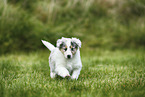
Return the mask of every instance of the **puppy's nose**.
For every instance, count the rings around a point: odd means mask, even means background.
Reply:
[[[71,55],[67,55],[67,58],[70,59],[71,57]]]

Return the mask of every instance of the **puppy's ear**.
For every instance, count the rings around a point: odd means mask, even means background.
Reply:
[[[57,46],[59,49],[61,45],[62,46],[64,43],[64,38],[62,36],[62,39],[58,39],[57,42],[56,46]]]
[[[60,46],[62,43],[62,39],[58,39],[57,42],[56,46],[59,47],[60,47]]]
[[[72,38],[72,42],[75,42],[81,49],[81,41],[80,40],[76,38]]]

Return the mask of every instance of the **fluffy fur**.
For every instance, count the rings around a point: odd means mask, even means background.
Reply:
[[[79,76],[82,66],[82,64],[80,56],[80,52],[79,48],[81,47],[81,41],[79,39],[75,38],[66,38],[62,37],[62,38],[57,40],[57,47],[55,47],[50,43],[46,41],[42,40],[42,42],[51,52],[49,58],[50,74],[51,78],[55,78],[58,75],[62,77],[62,78],[69,77],[72,79],[76,79],[77,80]]]

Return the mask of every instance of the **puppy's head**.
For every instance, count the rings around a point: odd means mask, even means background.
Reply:
[[[57,40],[57,46],[62,53],[64,54],[65,58],[69,59],[74,58],[72,57],[76,54],[77,50],[81,47],[81,41],[79,39],[75,38],[66,38],[62,37],[62,38]]]

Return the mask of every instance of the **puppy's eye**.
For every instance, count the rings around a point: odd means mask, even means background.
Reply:
[[[75,48],[71,48],[71,51],[75,50],[73,49]]]
[[[67,51],[67,48],[65,48],[64,51]]]

